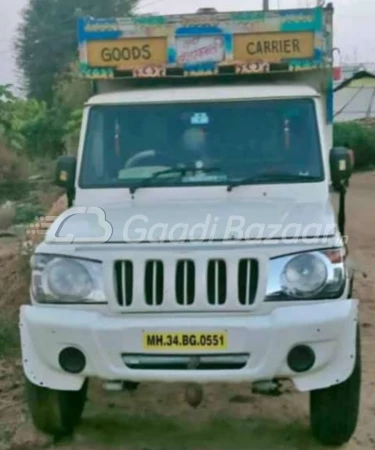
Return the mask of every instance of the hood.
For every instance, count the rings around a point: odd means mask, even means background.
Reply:
[[[333,236],[336,231],[336,223],[333,209],[330,202],[318,203],[302,203],[286,199],[268,199],[235,200],[227,200],[188,202],[169,202],[154,204],[141,204],[111,205],[107,207],[74,207],[64,212],[52,225],[46,234],[46,242],[51,243],[67,242],[76,243],[133,242],[162,242],[231,240],[246,239],[252,240],[263,239],[295,239]]]

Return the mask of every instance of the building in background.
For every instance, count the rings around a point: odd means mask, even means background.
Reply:
[[[375,123],[375,72],[369,71],[362,66],[356,68],[352,66],[344,71],[343,66],[343,81],[336,83],[334,98],[334,112],[335,116],[334,120],[337,122],[343,122],[357,120],[362,120]]]

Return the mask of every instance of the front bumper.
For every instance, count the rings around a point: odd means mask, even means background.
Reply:
[[[324,388],[343,381],[349,377],[354,367],[358,304],[357,300],[337,300],[294,306],[280,306],[267,315],[241,314],[205,314],[173,315],[169,314],[145,315],[105,315],[101,313],[62,308],[31,306],[21,306],[20,324],[24,373],[31,382],[53,389],[64,390],[79,390],[86,377],[97,377],[104,380],[153,381],[164,382],[223,382],[236,383],[285,378],[291,379],[299,391],[307,391]],[[204,370],[186,369],[170,370],[130,369],[124,362],[123,354],[145,354],[142,345],[142,332],[217,332],[225,329],[228,333],[228,347],[225,354],[250,354],[245,367],[234,370]],[[315,365],[306,373],[294,373],[287,364],[287,353],[297,344],[308,344],[316,354]],[[78,348],[86,355],[86,367],[80,375],[68,374],[60,368],[58,356],[61,350],[70,346]],[[184,354],[195,354],[200,352],[185,351]]]

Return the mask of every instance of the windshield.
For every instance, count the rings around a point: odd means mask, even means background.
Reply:
[[[84,188],[117,187],[129,187],[143,184],[148,187],[222,185],[237,183],[251,184],[251,177],[259,173],[267,173],[267,178],[256,180],[259,184],[311,182],[324,180],[322,160],[314,103],[311,99],[287,99],[281,100],[207,102],[102,106],[94,106],[90,110],[81,170],[80,186]],[[190,171],[177,170],[184,167],[199,169]],[[285,181],[286,172],[290,179]]]

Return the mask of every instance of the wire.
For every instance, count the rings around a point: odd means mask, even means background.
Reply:
[[[153,0],[144,4],[140,3],[134,10],[134,12],[136,12],[140,10],[142,7],[142,9],[146,7],[146,8],[152,6],[165,2],[165,0]]]
[[[363,88],[361,87],[358,91],[353,94],[349,99],[339,110],[335,112],[334,117],[335,117],[341,114],[346,108],[358,95],[362,90]]]

